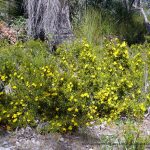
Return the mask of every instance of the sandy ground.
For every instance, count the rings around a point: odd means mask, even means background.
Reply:
[[[79,129],[79,131],[71,135],[70,134],[62,135],[58,133],[52,134],[41,135],[37,133],[32,129],[29,127],[25,128],[27,129],[22,129],[18,131],[8,133],[1,130],[0,133],[1,133],[0,140],[0,150],[102,150],[100,149],[108,150],[110,149],[115,150],[119,150],[123,149],[123,145],[119,144],[118,138],[119,139],[121,139],[123,135],[123,131],[126,125],[127,124],[122,124],[120,123],[117,125],[113,123],[109,125],[101,124],[103,125],[97,125],[93,124],[93,126],[86,129]],[[145,119],[144,119],[142,123],[134,123],[141,131],[141,135],[139,136],[150,136],[150,116]],[[150,150],[150,140],[145,149]],[[109,144],[114,143],[111,145]]]

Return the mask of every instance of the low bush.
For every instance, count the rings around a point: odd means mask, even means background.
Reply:
[[[52,131],[57,131],[64,132],[76,130],[79,126],[89,126],[92,120],[106,121],[108,122],[121,116],[137,118],[141,118],[146,110],[146,106],[149,105],[150,96],[147,94],[148,88],[144,91],[145,84],[148,80],[147,78],[143,81],[145,74],[145,65],[149,66],[148,61],[145,57],[150,57],[150,53],[146,51],[150,49],[149,45],[140,46],[134,46],[129,49],[125,42],[121,42],[117,39],[110,41],[106,41],[104,48],[98,48],[88,44],[86,40],[76,41],[69,44],[66,43],[61,45],[54,54],[50,54],[44,44],[38,41],[30,41],[26,43],[20,43],[10,46],[1,47],[0,50],[0,88],[0,124],[7,125],[8,128],[14,128],[28,125],[33,126],[37,125],[36,120],[40,120],[40,122],[48,122],[49,126],[47,130]],[[143,50],[141,53],[137,53],[136,48]]]

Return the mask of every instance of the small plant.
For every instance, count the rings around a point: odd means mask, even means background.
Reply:
[[[27,37],[26,24],[26,19],[24,17],[20,16],[21,17],[18,17],[12,20],[11,25],[10,25],[17,33],[17,40],[22,41],[27,41]]]
[[[125,125],[123,133],[123,136],[125,141],[124,141],[125,143],[123,147],[124,150],[145,150],[146,147],[148,143],[149,144],[150,137],[144,137],[142,134],[142,133],[139,128],[132,124],[128,124],[126,125]]]

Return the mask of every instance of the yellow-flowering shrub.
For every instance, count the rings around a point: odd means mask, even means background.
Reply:
[[[141,55],[137,55],[131,56],[129,52],[128,48],[125,42],[121,43],[117,40],[119,39],[115,39],[110,42],[106,43],[106,48],[105,46],[106,51],[102,62],[102,69],[103,74],[101,78],[103,82],[103,85],[101,89],[96,93],[95,97],[98,101],[98,107],[100,111],[103,111],[98,115],[103,116],[106,115],[106,116],[107,120],[111,120],[121,115],[126,116],[134,116],[138,117],[143,114],[145,106],[142,102],[146,102],[144,97],[142,97],[142,88],[143,88],[141,84],[143,83],[143,73],[142,68],[144,68],[144,63],[141,57]],[[139,108],[142,104],[143,108]],[[107,111],[109,115],[107,115],[106,114]]]
[[[92,120],[109,121],[113,120],[121,116],[131,116],[137,118],[141,117],[145,111],[148,104],[149,106],[149,95],[143,91],[144,83],[144,68],[146,63],[149,67],[148,59],[144,59],[142,52],[137,53],[135,49],[136,46],[129,49],[125,42],[119,42],[118,39],[107,41],[104,48],[97,48],[87,43],[86,40],[72,42],[71,44],[64,44],[60,46],[54,54],[50,54],[43,43],[36,41],[30,41],[26,43],[15,44],[14,46],[8,46],[0,48],[0,61],[1,65],[0,72],[0,80],[4,86],[2,87],[11,86],[12,92],[8,94],[5,93],[4,89],[1,89],[0,98],[0,109],[2,110],[0,113],[0,124],[4,124],[12,127],[31,125],[36,127],[36,121],[37,119],[43,122],[49,122],[49,126],[48,130],[53,130],[62,132],[71,131],[81,126],[86,125],[88,126]],[[145,50],[145,56],[150,57],[149,52]],[[146,47],[150,49],[150,45]]]

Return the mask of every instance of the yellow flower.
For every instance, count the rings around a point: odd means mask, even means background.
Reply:
[[[146,110],[146,109],[143,103],[141,105],[140,103],[140,108],[144,113]]]
[[[8,111],[3,110],[2,114],[3,113],[4,114]]]
[[[133,92],[132,97],[135,98],[135,94]]]
[[[29,82],[27,80],[26,84],[27,88],[29,86]]]
[[[123,68],[120,64],[119,69],[122,70],[123,70]]]
[[[76,122],[74,122],[74,126],[78,126],[78,123]]]
[[[59,118],[57,114],[55,117],[57,120]]]
[[[89,116],[90,119],[93,119],[93,116]]]
[[[85,105],[83,103],[82,108],[85,108]]]
[[[75,112],[78,112],[78,109],[76,107]]]
[[[66,109],[70,112],[71,110],[72,112],[72,108],[71,108]]]
[[[11,88],[15,89],[18,87],[14,86]]]
[[[16,74],[18,73],[14,72],[14,76],[18,75]]]
[[[38,97],[39,96],[35,97],[35,101],[38,101]]]
[[[10,114],[8,114],[7,117],[10,117]]]
[[[15,105],[18,105],[18,102],[16,102]]]
[[[91,75],[91,78],[95,78],[95,75]]]
[[[112,63],[115,65],[117,65],[117,62],[115,61]]]
[[[55,93],[52,93],[52,96],[57,96],[59,94]]]
[[[87,121],[86,126],[89,126],[89,123]]]
[[[17,114],[15,114],[11,117],[13,118],[17,118]]]
[[[84,66],[85,70],[88,66],[88,64],[87,64]]]
[[[14,123],[18,120],[17,119],[18,118],[13,119],[13,123]]]
[[[71,130],[72,130],[72,126],[69,126],[68,129]]]
[[[126,47],[126,45],[125,40],[120,46],[121,48]]]
[[[117,94],[115,97],[114,95],[114,100],[117,100],[118,98]]]
[[[124,52],[127,57],[128,55],[128,51],[126,49]]]
[[[89,44],[85,44],[84,46],[88,48],[89,48]]]
[[[56,108],[56,111],[59,111],[59,108]]]
[[[101,70],[101,67],[97,67],[97,70]]]
[[[26,104],[22,104],[23,107],[26,107]]]
[[[53,76],[53,74],[51,72],[47,74],[47,77]]]
[[[71,96],[69,100],[71,100],[69,101],[73,100],[74,96]]]
[[[3,95],[4,93],[5,92],[0,92],[0,95]]]
[[[89,94],[88,93],[85,93],[81,94],[82,99],[84,97],[85,97],[89,98]]]
[[[4,81],[5,81],[7,77],[5,76],[1,76],[1,80]]]
[[[116,50],[114,53],[114,55],[116,58],[119,53],[119,50]]]
[[[36,87],[37,85],[34,83],[32,83],[32,86]]]
[[[57,126],[61,127],[63,125],[59,122],[58,121]]]
[[[74,99],[74,102],[77,102],[77,99]]]
[[[111,118],[110,117],[107,121],[108,123],[111,122]]]
[[[92,61],[94,62],[96,58],[96,56],[93,56]]]
[[[71,65],[69,66],[72,68],[75,66]]]
[[[63,131],[66,132],[66,128],[62,128]]]
[[[76,122],[74,120],[74,117],[71,121],[72,123]]]
[[[18,75],[17,78],[20,78],[21,76],[22,75]]]
[[[141,90],[139,88],[137,92],[139,95],[141,92]]]
[[[17,114],[18,116],[22,114],[22,112],[17,112]]]
[[[133,87],[133,83],[131,81],[128,85],[129,88]]]

